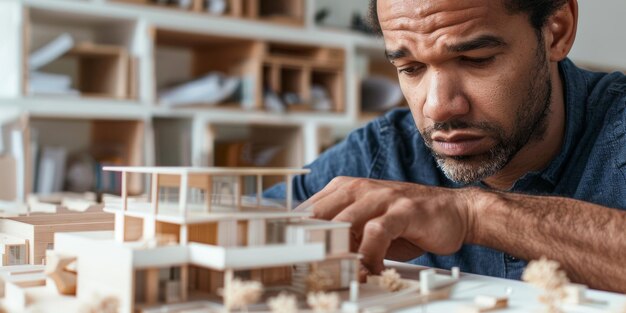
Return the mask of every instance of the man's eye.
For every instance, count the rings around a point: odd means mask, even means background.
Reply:
[[[422,68],[422,66],[406,66],[408,67],[399,68],[398,71],[401,74],[409,76],[413,76],[419,73]]]
[[[475,66],[484,66],[489,64],[495,60],[495,56],[488,57],[484,58],[472,58],[463,56],[459,59],[461,59],[461,61]]]

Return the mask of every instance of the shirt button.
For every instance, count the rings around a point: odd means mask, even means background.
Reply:
[[[515,257],[508,255],[506,255],[505,258],[506,261],[509,262],[517,262],[519,259]]]

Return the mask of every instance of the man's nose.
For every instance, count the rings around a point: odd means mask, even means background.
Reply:
[[[455,119],[461,116],[468,114],[470,110],[469,104],[467,100],[463,95],[461,86],[458,80],[454,74],[447,73],[440,71],[434,71],[426,75],[427,82],[425,102],[423,108],[423,113],[425,117],[435,122],[443,122]]]

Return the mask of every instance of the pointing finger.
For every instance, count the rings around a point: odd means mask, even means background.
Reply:
[[[365,224],[363,232],[363,239],[358,252],[363,255],[362,263],[371,273],[376,274],[380,273],[384,268],[383,261],[386,255],[388,249],[393,241],[402,235],[408,224],[408,219],[404,211],[391,209],[386,214],[371,220]]]

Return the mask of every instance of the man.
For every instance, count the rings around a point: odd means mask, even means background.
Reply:
[[[443,268],[460,266],[463,271],[515,279],[519,279],[527,261],[545,256],[561,263],[571,280],[598,289],[626,292],[626,184],[626,80],[625,75],[592,73],[579,69],[566,58],[576,35],[578,9],[576,0],[373,0],[371,6],[374,17],[384,38],[388,57],[398,70],[400,83],[411,110],[393,111],[351,134],[344,142],[326,152],[310,166],[312,173],[295,179],[293,183],[295,196],[306,201],[301,207],[313,207],[315,217],[351,222],[354,248],[364,255],[363,266],[371,273],[382,271],[384,258]],[[284,186],[277,186],[266,193],[271,196],[284,195]]]

